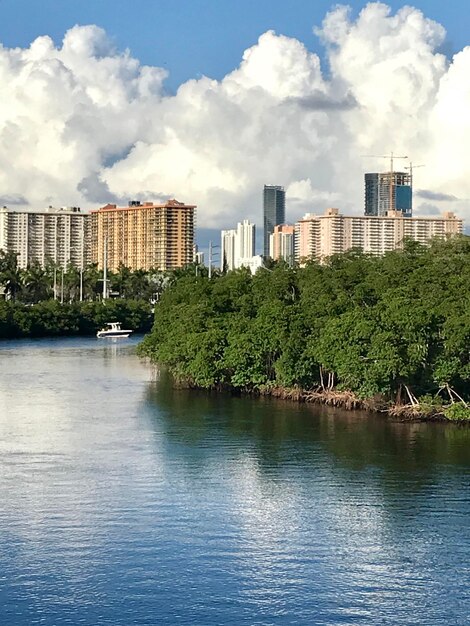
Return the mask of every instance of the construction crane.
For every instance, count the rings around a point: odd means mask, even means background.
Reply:
[[[413,165],[413,164],[410,160],[410,164],[409,167],[407,167],[403,168],[409,170],[410,176],[410,185],[412,189],[413,187],[413,169],[426,166],[424,165],[426,164]],[[411,204],[411,211],[412,209],[412,202]]]
[[[395,156],[393,152],[391,152],[390,155],[363,155],[364,157],[369,158],[385,158],[390,159],[390,174],[389,197],[389,209],[392,210],[393,204],[393,163],[394,159],[408,159],[408,156]]]
[[[410,179],[411,187],[413,184],[413,169],[426,166],[424,165],[426,164],[413,165],[413,164],[410,160],[410,164],[408,168],[407,166],[403,169],[406,169],[410,171]]]

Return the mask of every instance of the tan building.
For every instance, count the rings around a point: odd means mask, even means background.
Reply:
[[[128,207],[121,208],[110,204],[90,212],[90,238],[91,258],[102,270],[104,263],[105,246],[107,253],[107,268],[116,272],[120,264],[133,269],[152,269],[165,270],[179,268],[191,263],[193,258],[194,230],[194,217],[195,205],[186,205],[173,199],[163,204],[130,202]]]
[[[18,266],[24,268],[36,262],[43,267],[50,261],[64,268],[69,264],[79,267],[85,266],[88,261],[86,242],[87,232],[88,215],[81,212],[77,207],[49,208],[42,210],[21,211],[2,207],[0,211],[0,249],[18,254]]]
[[[433,237],[443,238],[462,233],[463,223],[453,212],[446,212],[440,217],[405,217],[401,211],[389,211],[386,216],[347,216],[340,214],[338,209],[330,208],[322,215],[307,214],[296,223],[296,245],[295,256],[297,261],[313,257],[320,259],[354,248],[358,248],[369,254],[379,255],[401,247],[407,237],[426,245]]]
[[[269,239],[269,245],[270,257],[275,260],[283,260],[291,264],[293,262],[295,249],[294,247],[295,227],[291,225],[283,224],[274,226],[274,230]]]

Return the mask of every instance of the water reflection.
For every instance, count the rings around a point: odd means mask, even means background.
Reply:
[[[7,624],[220,624],[464,624],[470,607],[465,589],[469,582],[469,430],[452,426],[395,424],[373,416],[265,400],[206,394],[175,389],[164,374],[139,361],[127,344],[106,344],[89,340],[13,342],[0,349],[0,559],[0,621]]]
[[[454,602],[460,602],[461,578],[468,579],[466,559],[470,556],[468,518],[469,429],[451,425],[393,423],[379,417],[259,399],[240,398],[176,390],[165,382],[163,375],[163,384],[147,389],[147,402],[171,446],[171,454],[177,457],[193,489],[214,472],[223,472],[223,482],[237,516],[237,525],[249,549],[241,556],[252,583],[262,581],[257,593],[277,606],[291,581],[298,593],[312,594],[312,579],[321,580],[321,586],[313,585],[320,607],[335,603],[335,612],[324,614],[325,623],[374,622],[381,613],[396,623],[438,623],[442,619],[448,620]],[[460,572],[454,580],[459,589],[440,604],[434,600],[441,594],[441,577],[436,566],[446,571]],[[425,617],[418,611],[422,605],[429,607]]]
[[[250,440],[257,446],[260,463],[265,459],[269,468],[284,461],[283,449],[287,443],[297,442],[295,457],[308,459],[313,448],[321,447],[349,470],[359,470],[372,466],[395,472],[399,470],[412,475],[432,472],[442,465],[458,466],[462,470],[470,468],[470,427],[449,424],[403,423],[391,421],[382,416],[360,412],[351,412],[311,405],[299,405],[262,398],[243,398],[174,388],[167,374],[161,372],[161,385],[148,386],[146,400],[150,406],[158,407],[158,419],[166,419],[166,435],[186,443],[206,442],[209,447],[215,433],[237,439],[239,444]],[[289,459],[293,450],[289,447]]]

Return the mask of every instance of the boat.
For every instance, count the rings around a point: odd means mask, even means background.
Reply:
[[[97,338],[127,338],[134,331],[130,330],[121,329],[120,322],[108,322],[105,327],[97,332]]]

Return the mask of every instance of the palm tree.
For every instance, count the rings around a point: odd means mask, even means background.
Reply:
[[[91,300],[95,300],[102,291],[102,286],[103,272],[98,269],[97,263],[94,263],[87,266],[84,271],[83,275],[83,279],[84,299]]]
[[[122,263],[120,263],[118,267],[117,272],[112,275],[110,279],[111,287],[111,291],[119,291],[120,297],[125,298],[127,294],[129,287],[129,281],[132,274],[131,270]]]
[[[70,302],[74,300],[78,300],[80,296],[80,270],[71,264],[69,264],[65,273],[64,274],[64,300]]]
[[[128,280],[128,287],[126,293],[127,297],[133,299],[141,299],[149,301],[153,293],[153,288],[149,281],[148,273],[144,270],[138,269],[133,271]]]
[[[24,289],[23,298],[29,303],[36,303],[40,301],[51,299],[53,295],[49,274],[37,261],[30,264],[24,274]]]
[[[13,252],[6,252],[2,250],[0,252],[0,283],[3,283],[5,294],[9,299],[16,300],[21,293],[23,286],[23,272],[18,266],[18,254]]]

